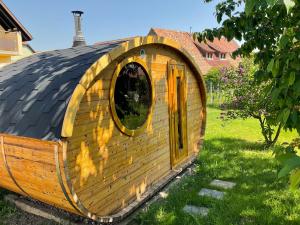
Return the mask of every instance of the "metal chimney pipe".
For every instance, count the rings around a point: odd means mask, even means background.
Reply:
[[[83,33],[81,29],[81,23],[82,19],[81,17],[83,13],[83,11],[72,11],[73,17],[74,15],[75,29],[75,35],[73,41],[73,47],[81,46],[85,46],[86,44],[85,39],[83,35]]]

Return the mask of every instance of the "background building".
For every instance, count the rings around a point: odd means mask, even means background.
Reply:
[[[32,40],[32,36],[18,20],[3,2],[4,1],[0,1],[0,67],[11,63],[27,56],[31,55],[35,52],[28,43],[28,42]]]
[[[219,41],[216,37],[213,42],[207,41],[206,43],[202,42],[201,43],[193,39],[192,35],[188,32],[176,31],[164,29],[156,28],[152,28],[149,33],[149,35],[155,35],[169,38],[173,39],[178,42],[192,55],[199,66],[201,71],[204,76],[208,72],[213,68],[232,67],[230,66],[237,67],[241,59],[238,57],[235,59],[232,58],[232,53],[237,50],[239,46],[237,42],[233,40],[229,41],[223,37]]]

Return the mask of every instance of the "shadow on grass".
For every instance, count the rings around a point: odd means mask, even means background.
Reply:
[[[12,206],[4,200],[4,196],[10,192],[2,189],[0,189],[0,225],[2,225],[4,223],[4,219],[9,216],[15,213],[16,211],[15,207]]]
[[[250,142],[243,139],[233,138],[223,137],[221,138],[214,138],[207,140],[205,140],[204,144],[204,148],[210,147],[212,151],[213,150],[220,150],[219,147],[220,143],[222,145],[222,149],[221,150],[226,149],[231,150],[229,151],[239,150],[237,151],[244,150],[256,150],[254,151],[261,150],[265,150],[264,145],[264,143],[260,142]]]
[[[220,104],[214,103],[216,104],[211,104],[209,103],[208,102],[207,107],[214,109],[218,109],[218,110],[222,109],[220,108]]]
[[[272,156],[271,151],[260,151],[264,148],[262,144],[233,138],[213,138],[215,139],[206,140],[197,162],[197,171],[195,175],[186,178],[178,185],[170,190],[168,198],[152,205],[147,212],[142,212],[136,219],[137,224],[176,224],[180,225],[189,224],[262,224],[300,224],[300,208],[298,203],[300,200],[300,195],[299,191],[292,192],[287,189],[287,180],[278,180],[277,177],[278,164]],[[201,188],[209,188],[210,181],[216,178],[236,182],[237,184],[233,190],[227,190],[224,200],[216,200],[205,197],[197,196]],[[210,208],[209,216],[205,218],[189,215],[183,212],[182,209],[186,204],[190,204],[198,206],[204,206]]]
[[[4,195],[5,195],[9,192],[3,189],[0,189],[0,200],[3,200]]]

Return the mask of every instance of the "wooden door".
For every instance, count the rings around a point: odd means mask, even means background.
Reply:
[[[185,66],[174,63],[169,63],[168,68],[168,82],[169,104],[169,112],[170,134],[171,161],[171,166],[173,167],[188,156],[187,145],[187,127],[186,116],[187,104],[186,97],[187,99],[186,89],[186,85]]]

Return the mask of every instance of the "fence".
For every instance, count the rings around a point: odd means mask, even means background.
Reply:
[[[207,96],[207,105],[214,106],[219,106],[223,103],[224,103],[225,98],[222,90],[219,83],[218,84],[214,84],[212,81],[208,81],[206,82]]]

